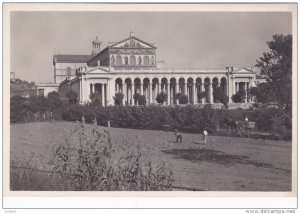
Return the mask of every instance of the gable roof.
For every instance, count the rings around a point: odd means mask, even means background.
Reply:
[[[132,39],[136,40],[144,44],[147,44],[145,45],[152,47],[150,48],[155,48],[156,50],[156,47],[154,45],[144,41],[134,36],[131,36],[125,39],[115,43],[109,46],[111,48],[112,48],[122,43]]]
[[[54,55],[53,58],[53,64],[57,62],[64,63],[62,62],[67,63],[86,63],[94,56],[92,55]]]
[[[233,68],[235,69],[231,72],[234,73],[256,73],[254,71],[248,68],[242,67],[240,68]]]

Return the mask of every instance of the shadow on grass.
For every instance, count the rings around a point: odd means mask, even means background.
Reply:
[[[250,165],[258,167],[267,168],[283,171],[287,173],[290,173],[291,171],[286,169],[278,168],[274,167],[272,164],[266,163],[257,162],[252,160],[249,160],[249,157],[247,156],[228,154],[224,152],[216,150],[208,149],[202,148],[204,149],[179,149],[163,150],[162,152],[166,154],[170,154],[174,156],[178,159],[182,159],[190,161],[195,163],[197,162],[201,162],[201,161],[229,166],[237,164],[241,164]]]

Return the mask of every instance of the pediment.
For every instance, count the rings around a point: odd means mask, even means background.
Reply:
[[[91,68],[86,71],[86,74],[108,74],[109,72],[108,67],[107,69],[103,67],[98,67],[96,68]]]
[[[247,74],[251,73],[251,74],[255,72],[251,70],[246,68],[239,68],[234,70],[233,71],[232,73],[241,74],[245,73],[243,74]]]
[[[134,49],[143,48],[157,48],[151,44],[148,43],[133,36],[126,39],[116,43],[110,46],[112,48],[136,48]]]

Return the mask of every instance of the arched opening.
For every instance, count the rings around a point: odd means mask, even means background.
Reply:
[[[209,78],[205,78],[204,82],[205,94],[205,101],[206,103],[210,103],[211,99],[210,100],[211,93],[210,84],[211,82]]]
[[[132,98],[133,100],[132,85],[132,80],[129,78],[127,78],[125,79],[126,89],[124,97],[126,106],[127,105],[132,105],[133,103]]]
[[[196,77],[196,86],[195,84],[196,89],[195,94],[196,92],[196,100],[195,104],[200,103],[202,99],[202,88],[201,90],[202,83],[202,79],[198,77],[197,79]]]
[[[176,80],[175,78],[171,78],[170,81],[170,100],[171,102],[169,103],[173,104],[176,104],[175,93],[176,95]]]
[[[226,78],[222,77],[224,78],[221,78],[221,83],[220,87],[221,87],[224,93],[224,94],[228,96],[227,93],[227,82]]]
[[[159,81],[158,78],[153,78],[152,81],[153,95],[153,103],[156,103],[156,98],[159,93],[159,83],[158,85]]]
[[[187,81],[187,89],[188,103],[192,103],[190,104],[194,103],[193,96],[194,95],[193,90],[193,78],[188,78]]]
[[[168,80],[166,78],[162,78],[161,81],[161,91],[165,92],[166,94],[167,92],[167,86]]]
[[[115,82],[115,93],[122,93],[122,79],[121,78],[117,78]]]
[[[185,94],[185,79],[184,78],[180,78],[179,81],[179,92],[177,93]]]
[[[134,96],[133,94],[134,103],[135,105],[139,104],[137,102],[137,96],[141,94],[141,80],[139,78],[135,78],[134,81]]]
[[[213,78],[212,83],[212,87],[214,93],[216,90],[219,86],[219,82],[218,78],[214,77],[216,78]],[[216,102],[217,102],[217,99],[214,95],[213,93],[213,101]]]
[[[149,104],[150,102],[150,80],[148,78],[144,78],[143,81],[143,93],[141,93],[145,96],[146,100],[146,104]]]

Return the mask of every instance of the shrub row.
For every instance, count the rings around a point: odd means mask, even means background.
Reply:
[[[57,95],[46,98],[42,97],[25,98],[21,97],[15,97],[11,98],[10,109],[10,117],[11,123],[22,122],[27,122],[53,119],[55,120],[80,121],[83,115],[87,123],[91,123],[96,118],[99,125],[107,126],[107,121],[112,121],[112,126],[125,128],[144,129],[178,131],[200,133],[205,129],[212,133],[216,132],[217,126],[225,128],[224,119],[231,119],[235,121],[239,120],[243,121],[246,116],[251,121],[256,122],[257,130],[270,133],[278,138],[287,139],[291,138],[291,130],[292,128],[291,115],[282,109],[270,108],[258,108],[254,110],[247,110],[239,109],[235,110],[219,109],[213,109],[208,105],[204,108],[189,105],[185,106],[176,106],[172,107],[168,106],[117,106],[101,107],[97,105],[80,105],[61,102]]]
[[[248,117],[250,121],[256,122],[257,130],[271,133],[279,138],[288,139],[291,137],[291,129],[292,127],[291,116],[282,110],[273,108],[267,109],[246,110],[240,109],[235,110],[217,109],[212,109],[209,105],[203,108],[200,108],[196,106],[178,106],[174,107],[166,106],[114,106],[106,107],[71,105],[64,109],[62,117],[64,120],[71,121],[81,121],[82,116],[84,116],[87,123],[91,123],[96,118],[99,125],[107,126],[107,121],[112,121],[112,126],[124,128],[161,130],[178,131],[197,133],[201,133],[205,129],[212,133],[216,132],[217,127],[226,127],[223,121],[226,119],[241,120],[243,121],[245,117]]]

